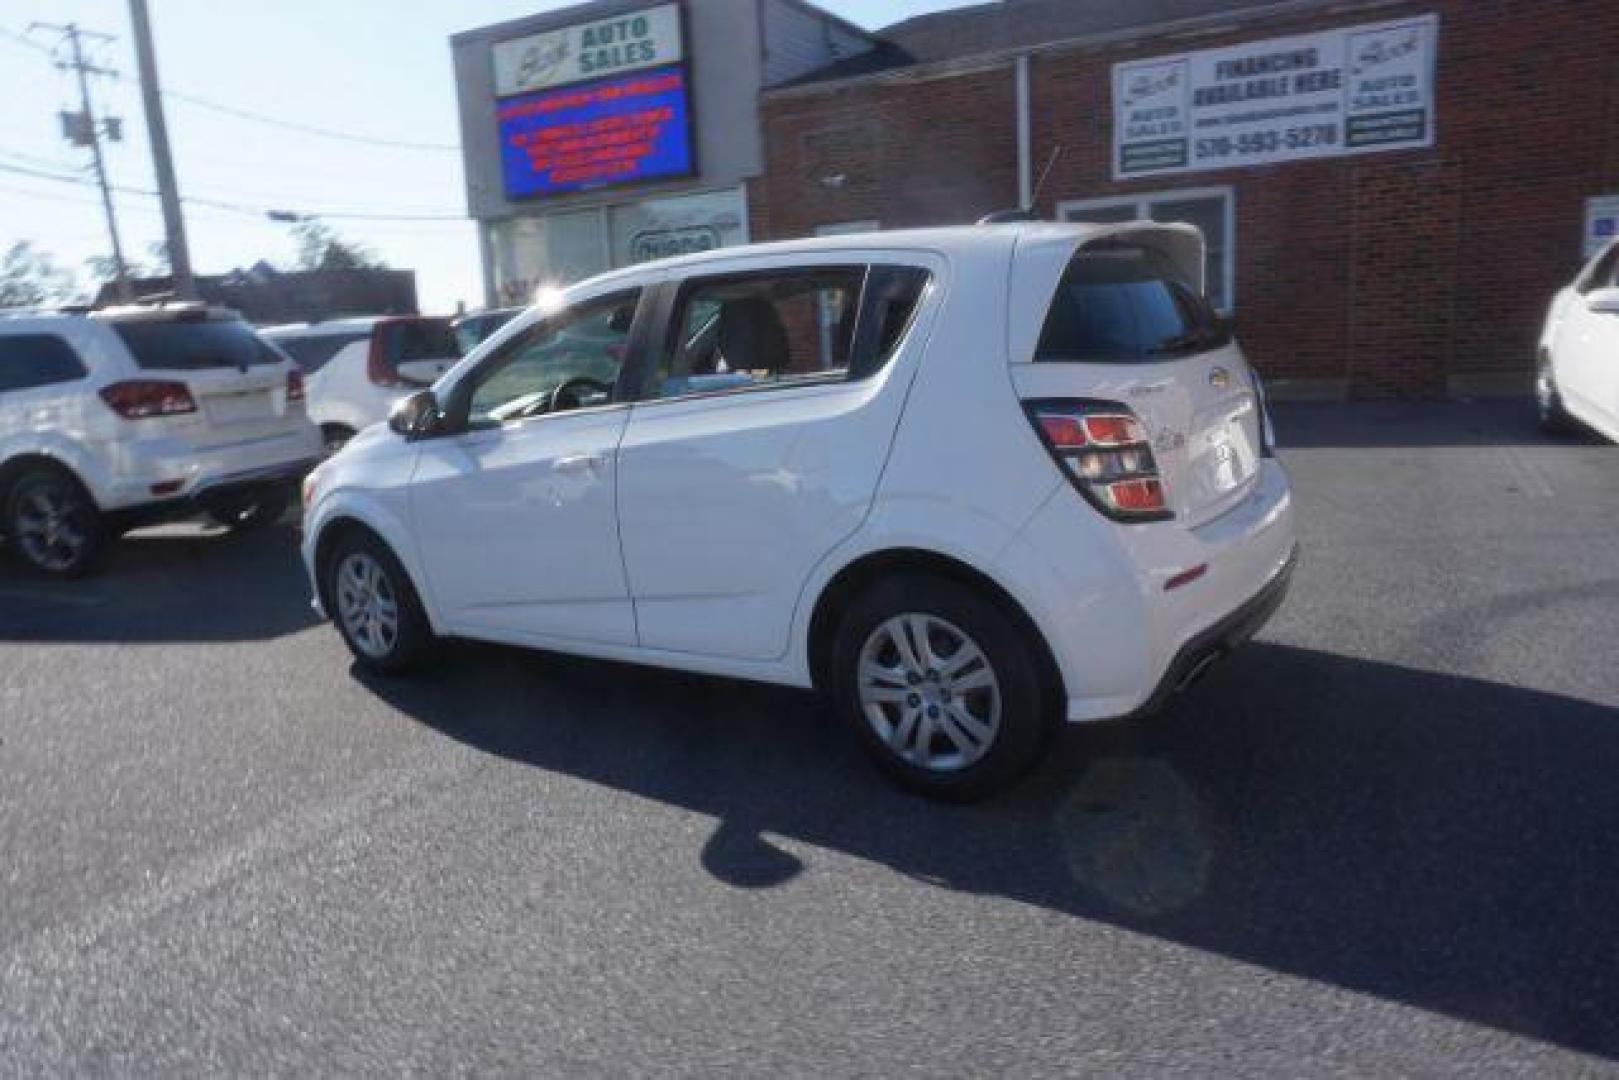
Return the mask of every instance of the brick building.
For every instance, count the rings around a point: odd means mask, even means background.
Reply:
[[[926,16],[863,35],[795,0],[797,36],[771,33],[764,0],[688,0],[688,10],[730,3],[761,12],[753,81],[757,130],[743,133],[756,157],[727,176],[745,196],[747,228],[724,239],[762,241],[830,231],[970,222],[988,211],[1031,203],[1039,216],[1104,221],[1146,216],[1198,223],[1209,239],[1208,293],[1237,318],[1244,345],[1277,387],[1298,396],[1429,396],[1526,391],[1544,303],[1581,261],[1589,201],[1619,193],[1619,4],[1609,0],[1272,0],[1148,0],[1111,4],[1064,0],[1006,0]],[[688,55],[704,71],[704,39],[693,32]]]

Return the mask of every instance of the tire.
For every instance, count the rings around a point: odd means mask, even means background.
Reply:
[[[264,489],[249,495],[232,498],[207,508],[208,516],[217,523],[235,531],[249,531],[266,527],[279,522],[291,503],[291,494],[286,489],[277,487]]]
[[[358,433],[352,428],[339,424],[323,424],[320,428],[324,445],[323,450],[324,456],[330,457],[342,449],[344,445]]]
[[[353,531],[338,539],[323,566],[323,593],[331,619],[361,667],[380,674],[397,675],[421,669],[430,653],[435,640],[418,596],[404,568],[382,540],[367,532]]]
[[[1031,632],[996,600],[967,585],[943,577],[909,573],[886,579],[855,600],[841,619],[831,651],[829,688],[840,716],[854,731],[878,767],[901,786],[929,797],[958,802],[975,801],[1005,789],[1030,770],[1057,725],[1059,709],[1037,661],[1038,643],[1028,639]],[[924,633],[932,661],[916,648]],[[891,673],[872,679],[872,664]],[[903,650],[906,644],[918,663],[913,665]]]
[[[18,474],[0,499],[4,532],[12,549],[31,570],[44,576],[65,579],[81,577],[91,570],[103,551],[107,537],[105,524],[89,493],[72,474],[60,468],[44,465],[28,467]]]
[[[1554,370],[1548,355],[1542,354],[1537,365],[1535,395],[1538,418],[1542,430],[1551,433],[1568,433],[1575,430],[1578,426],[1573,417],[1566,411],[1556,382]]]

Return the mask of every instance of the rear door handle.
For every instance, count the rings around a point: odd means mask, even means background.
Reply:
[[[604,453],[588,453],[564,456],[556,459],[553,467],[554,471],[565,472],[592,470],[606,465],[610,457]]]

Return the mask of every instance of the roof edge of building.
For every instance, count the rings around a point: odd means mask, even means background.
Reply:
[[[1045,43],[1006,48],[855,75],[817,80],[813,72],[791,83],[762,89],[761,97],[772,100],[811,97],[863,85],[924,81],[994,69],[1020,56],[1110,47],[1151,37],[1204,36],[1256,22],[1325,10],[1348,13],[1404,5],[1412,0],[1274,0],[1237,11],[1198,16],[1061,39]]]

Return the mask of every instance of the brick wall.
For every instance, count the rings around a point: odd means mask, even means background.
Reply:
[[[1272,377],[1347,387],[1356,396],[1434,396],[1458,387],[1527,385],[1544,304],[1577,267],[1584,198],[1619,189],[1619,3],[1612,0],[1435,0],[1429,3],[1381,3],[1325,15],[1271,19],[1221,33],[1038,53],[1031,62],[1033,160],[1037,173],[1058,145],[1062,146],[1037,208],[1051,216],[1061,200],[1206,187],[1230,187],[1236,204],[1235,283],[1241,337],[1256,363]],[[1111,174],[1111,68],[1122,61],[1431,12],[1440,15],[1436,148],[1115,182]],[[749,188],[755,240],[802,235],[833,222],[875,218],[885,227],[966,222],[1017,200],[1014,86],[1010,62],[972,72],[842,84],[814,94],[768,95],[763,106],[767,173]]]

